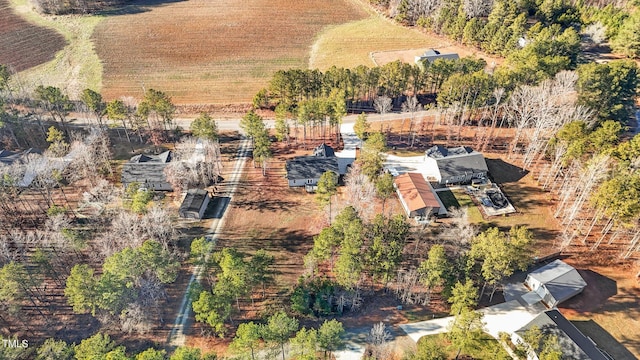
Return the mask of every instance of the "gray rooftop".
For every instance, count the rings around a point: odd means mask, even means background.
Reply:
[[[584,288],[587,284],[578,273],[576,269],[561,260],[558,259],[530,273],[527,275],[544,284],[555,283],[582,284]]]
[[[191,211],[198,213],[200,210],[206,199],[208,192],[204,190],[200,189],[189,189],[179,209],[180,213]]]
[[[334,149],[330,146],[325,143],[323,143],[314,149],[313,154],[314,156],[325,157],[334,157],[335,155]]]
[[[319,178],[325,171],[332,171],[339,175],[338,163],[336,157],[305,156],[300,156],[287,161],[286,163],[287,179],[312,179]]]
[[[24,157],[31,153],[39,153],[31,148],[26,150],[18,152],[14,152],[2,149],[0,151],[0,163],[6,165],[10,165],[18,161],[24,162]]]
[[[474,173],[489,172],[484,158],[482,154],[473,150],[468,147],[445,148],[441,146],[435,146],[425,151],[426,156],[435,159],[438,165],[442,179],[469,173]]]
[[[148,155],[142,154],[134,156],[130,159],[129,163],[167,163],[171,161],[172,157],[172,151],[166,151],[162,153],[157,155]]]
[[[516,332],[522,337],[527,330],[534,327],[538,327],[544,335],[556,335],[563,353],[562,358],[577,360],[611,360],[599,350],[594,342],[582,333],[557,310],[548,310],[535,318]]]
[[[459,57],[457,53],[451,53],[443,54],[438,51],[434,49],[428,49],[423,55],[419,56],[419,60],[425,60],[431,63],[439,59],[459,60]]]
[[[580,293],[587,285],[586,281],[579,274],[576,269],[560,260],[555,261],[540,268],[527,275],[543,284],[556,301],[561,302],[571,297]]]
[[[172,187],[167,181],[164,172],[165,168],[172,158],[171,151],[167,151],[157,155],[137,155],[131,158],[131,160],[123,165],[122,174],[122,182],[125,186],[133,182],[140,183],[142,187],[162,191],[171,191]]]

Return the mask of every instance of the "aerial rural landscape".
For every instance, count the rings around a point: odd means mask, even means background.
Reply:
[[[514,359],[640,359],[640,112],[638,108],[640,44],[640,2],[631,0],[214,0],[0,0],[0,360],[323,359],[347,360]]]

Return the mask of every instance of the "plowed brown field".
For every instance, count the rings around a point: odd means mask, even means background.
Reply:
[[[32,24],[26,21],[16,14],[11,7],[8,0],[0,0],[0,64],[10,65],[15,71],[21,71],[46,62],[52,59],[58,51],[64,47],[66,42],[63,36],[50,29]]]
[[[121,15],[114,15],[99,24],[94,33],[96,49],[104,64],[103,93],[107,98],[129,95],[141,97],[144,88],[155,88],[168,92],[176,103],[185,104],[210,103],[236,103],[250,101],[253,95],[264,86],[275,71],[293,67],[306,68],[310,49],[316,35],[326,25],[342,23],[366,17],[364,10],[347,0],[232,0],[190,0],[186,1],[135,5]]]

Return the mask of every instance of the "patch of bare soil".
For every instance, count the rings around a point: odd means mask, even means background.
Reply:
[[[493,70],[497,65],[501,65],[505,60],[500,57],[486,53],[473,47],[466,46],[453,42],[445,37],[429,32],[429,36],[438,40],[439,46],[434,49],[443,54],[455,53],[462,57],[472,57],[481,58],[485,60],[487,64],[487,69]],[[376,51],[371,54],[372,58],[377,65],[381,66],[394,61],[399,60],[404,63],[415,64],[415,57],[423,54],[433,48],[418,48],[411,49],[388,51]]]

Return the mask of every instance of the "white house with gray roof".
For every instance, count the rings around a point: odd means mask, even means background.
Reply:
[[[575,268],[560,260],[556,260],[528,274],[524,284],[532,291],[536,293],[542,300],[544,304],[550,308],[557,306],[560,303],[582,292],[587,285],[585,281],[580,275]]]
[[[318,182],[323,173],[330,171],[334,172],[338,177],[340,174],[338,160],[333,149],[324,143],[315,148],[312,156],[299,156],[287,161],[285,166],[287,174],[288,184],[291,187],[305,187],[307,191],[314,192]]]
[[[488,170],[485,159],[482,154],[467,147],[462,147],[446,148],[440,145],[436,145],[426,151],[424,160],[426,165],[423,174],[428,181],[445,185],[452,184],[468,183],[475,178],[483,178],[487,176]]]

